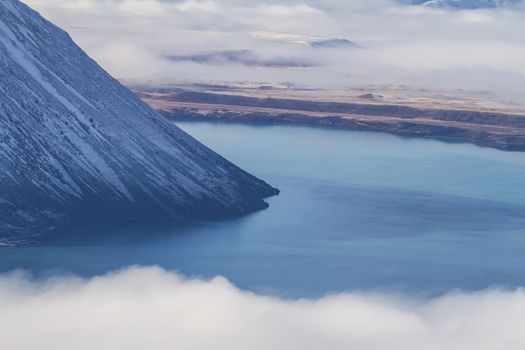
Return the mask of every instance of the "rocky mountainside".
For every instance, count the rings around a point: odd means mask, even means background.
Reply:
[[[276,189],[240,169],[199,143],[159,115],[109,75],[82,51],[66,33],[17,0],[0,0],[0,246],[26,244],[57,235],[88,231],[97,227],[162,218],[183,219],[242,214],[267,207],[262,198],[279,193]]]

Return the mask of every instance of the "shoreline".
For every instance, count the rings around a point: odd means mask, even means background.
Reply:
[[[282,115],[276,120],[263,116],[234,116],[226,117],[222,116],[218,118],[200,115],[191,116],[187,114],[187,111],[176,110],[169,112],[158,110],[162,115],[174,122],[191,122],[231,124],[257,126],[291,126],[316,128],[345,131],[378,133],[401,137],[433,140],[451,143],[462,143],[508,152],[525,152],[525,146],[519,147],[503,145],[496,140],[489,140],[482,139],[483,135],[479,135],[480,139],[476,139],[477,135],[473,135],[474,139],[469,139],[461,137],[427,134],[420,132],[410,132],[410,130],[390,131],[385,131],[380,128],[369,127],[361,125],[354,125],[338,118],[327,118],[321,122],[309,117],[289,115]],[[290,118],[297,118],[293,120]]]
[[[135,91],[139,97],[169,119],[175,121],[198,121],[230,123],[253,125],[289,125],[315,127],[354,131],[378,132],[399,136],[425,138],[457,143],[467,143],[499,150],[525,152],[525,114],[510,114],[492,111],[428,108],[400,105],[291,99],[284,98],[265,98],[242,95],[178,90],[158,93],[150,91],[146,92]]]

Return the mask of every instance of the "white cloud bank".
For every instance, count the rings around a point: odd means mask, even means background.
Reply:
[[[82,47],[112,73],[121,78],[169,82],[198,81],[264,81],[272,83],[290,82],[316,87],[337,88],[374,84],[403,84],[422,87],[487,91],[524,100],[525,65],[525,12],[523,8],[454,11],[402,5],[392,0],[138,0],[24,0],[30,5],[70,32]],[[233,63],[227,66],[189,62],[169,62],[163,55],[193,55],[226,50],[250,50],[262,57],[273,59],[297,59],[317,62],[316,67],[304,68],[247,67]],[[357,42],[363,48],[316,49],[306,45],[310,38],[340,38]],[[293,37],[297,40],[278,40]]]
[[[351,349],[382,350],[520,350],[525,349],[525,290],[501,291],[495,290],[469,294],[453,294],[436,299],[423,301],[406,298],[366,294],[345,294],[314,300],[283,300],[261,296],[237,289],[221,277],[208,281],[186,279],[158,268],[140,268],[136,267],[93,279],[57,278],[36,282],[20,274],[0,276],[0,328],[2,349],[17,350],[94,350],[174,349],[231,350]]]

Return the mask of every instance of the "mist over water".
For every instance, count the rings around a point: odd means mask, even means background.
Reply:
[[[432,300],[423,300],[369,293],[350,293],[331,296],[316,300],[286,300],[266,297],[239,290],[222,278],[215,278],[211,280],[186,279],[158,268],[130,268],[91,279],[69,278],[55,278],[38,282],[20,274],[0,276],[0,326],[2,330],[2,346],[8,349],[31,350],[36,348],[45,350],[94,349],[101,350],[154,348],[160,350],[178,348],[190,350],[242,350],[337,349],[470,350],[521,350],[525,345],[525,336],[522,328],[525,313],[525,294],[523,290],[508,291],[494,290],[468,294],[455,293]]]
[[[178,226],[167,223],[106,232],[95,232],[91,235],[46,243],[42,246],[0,251],[0,271],[22,268],[41,276],[69,273],[92,276],[133,265],[156,265],[191,276],[211,277],[224,276],[237,286],[260,293],[290,297],[319,297],[333,292],[356,291],[400,292],[431,297],[459,289],[469,291],[493,287],[514,288],[525,284],[525,273],[521,267],[525,265],[525,190],[521,184],[525,174],[525,154],[504,152],[467,145],[417,139],[405,139],[389,135],[291,127],[259,127],[198,123],[179,123],[183,129],[240,166],[282,189],[281,195],[270,199],[271,208],[243,218]]]

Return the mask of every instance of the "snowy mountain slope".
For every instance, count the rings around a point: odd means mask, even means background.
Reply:
[[[456,9],[487,9],[520,4],[522,0],[401,0],[401,2],[414,5],[421,5],[431,7],[449,8]]]
[[[117,223],[168,217],[176,219],[240,214],[267,207],[262,198],[278,193],[276,189],[243,171],[205,147],[161,117],[105,72],[78,47],[66,33],[17,0],[0,0],[0,246],[29,243],[57,234],[64,234]]]

